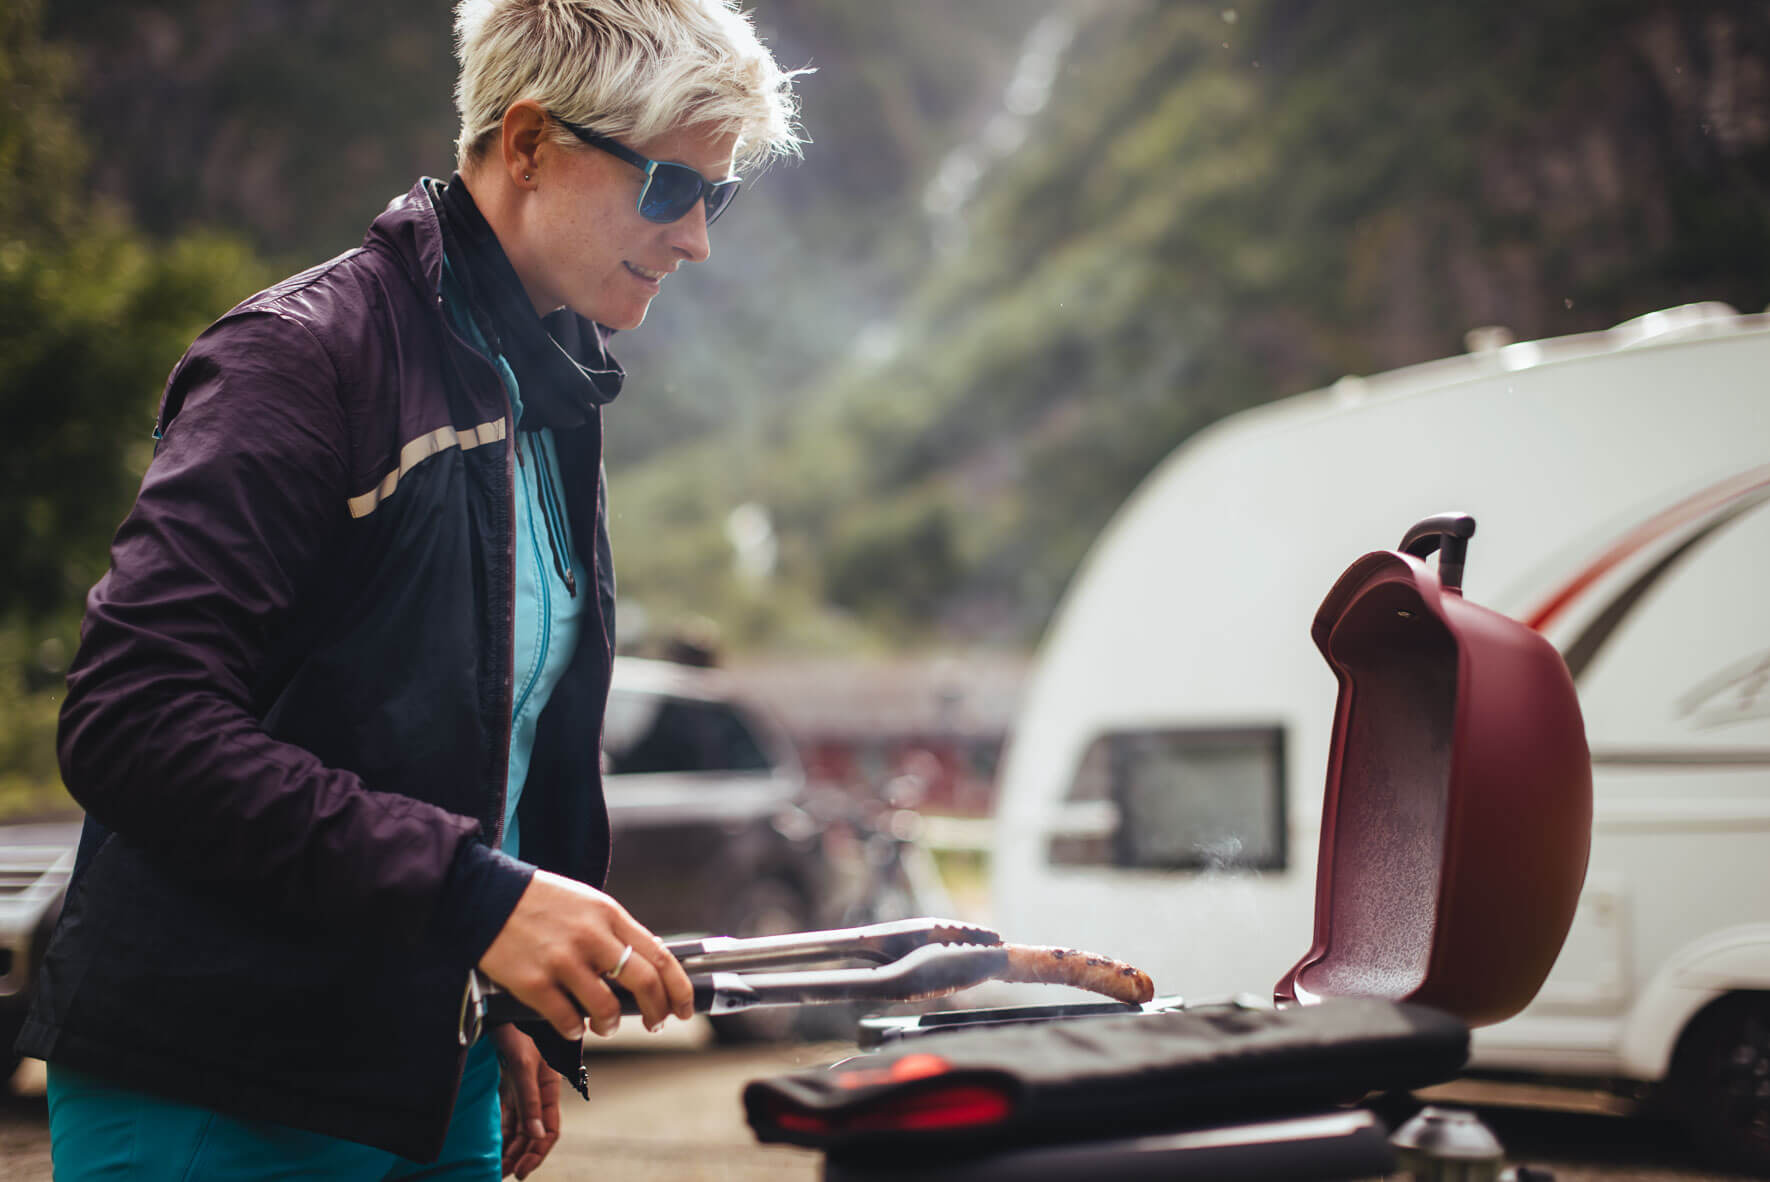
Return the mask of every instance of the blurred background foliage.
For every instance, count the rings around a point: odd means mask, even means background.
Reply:
[[[0,456],[0,538],[5,539],[7,577],[0,581],[0,816],[67,807],[55,766],[53,736],[61,678],[75,640],[82,597],[105,569],[108,543],[149,460],[158,386],[190,340],[212,318],[272,276],[244,241],[207,229],[152,236],[134,227],[126,204],[94,195],[86,183],[87,142],[74,100],[80,84],[74,56],[43,41],[38,0],[13,0],[0,13],[0,412],[6,425]]]
[[[631,378],[607,418],[614,526],[630,641],[656,639],[681,620],[712,621],[735,653],[858,653],[932,646],[1031,646],[1097,530],[1152,465],[1221,414],[1335,380],[1457,352],[1469,328],[1502,323],[1521,339],[1592,329],[1696,298],[1758,311],[1770,297],[1770,4],[1762,0],[1545,0],[1529,8],[1435,0],[1204,2],[1181,0],[753,0],[759,27],[784,64],[818,69],[802,80],[807,156],[757,178],[716,234],[711,262],[675,280],[642,329],[615,341]],[[0,16],[0,398],[8,415],[0,503],[11,573],[0,592],[0,781],[51,792],[53,704],[80,605],[145,463],[159,384],[199,327],[267,280],[353,246],[378,210],[420,175],[449,172],[454,131],[450,29],[441,0],[90,0],[78,5],[12,0]]]

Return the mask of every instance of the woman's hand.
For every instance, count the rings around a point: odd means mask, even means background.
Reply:
[[[569,878],[538,870],[502,929],[479,962],[480,970],[548,1021],[563,1038],[574,1039],[583,1037],[586,1014],[592,1031],[604,1037],[618,1028],[621,1005],[604,981],[604,974],[635,997],[647,1028],[656,1030],[672,1012],[686,1021],[693,1014],[693,990],[685,972],[656,936],[637,922],[611,896]]]
[[[522,1179],[539,1166],[557,1142],[560,1129],[559,1090],[561,1077],[545,1062],[533,1041],[512,1024],[494,1026],[490,1033],[499,1054],[501,1071],[500,1096],[502,1123],[502,1175]]]

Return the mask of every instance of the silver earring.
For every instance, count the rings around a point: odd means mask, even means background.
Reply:
[[[531,174],[525,173],[524,178],[525,182],[531,181],[532,179]]]

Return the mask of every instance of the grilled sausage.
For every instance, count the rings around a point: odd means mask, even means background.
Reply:
[[[1060,984],[1095,992],[1127,1003],[1140,1004],[1150,1001],[1154,995],[1153,983],[1147,974],[1126,963],[1083,951],[1060,947],[1007,944],[1008,966],[997,976],[1002,981]]]

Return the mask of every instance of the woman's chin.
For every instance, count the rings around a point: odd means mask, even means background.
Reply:
[[[637,328],[643,323],[648,311],[650,300],[637,304],[625,304],[609,307],[600,307],[593,311],[579,311],[579,314],[611,330],[625,331]]]

